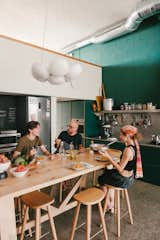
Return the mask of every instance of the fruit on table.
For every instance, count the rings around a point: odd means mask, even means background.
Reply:
[[[9,160],[4,154],[0,154],[0,163],[5,163]]]
[[[28,170],[26,169],[28,168],[23,165],[18,165],[18,166],[15,171],[16,172],[22,172]]]
[[[17,165],[21,164],[25,164],[25,160],[26,161],[23,157],[20,156],[16,158],[15,163]]]
[[[83,165],[80,163],[76,163],[78,164],[74,164],[73,167],[77,169],[79,168],[83,168]]]

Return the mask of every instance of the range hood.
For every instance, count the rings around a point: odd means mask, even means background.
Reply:
[[[99,43],[106,42],[134,31],[138,28],[140,24],[143,20],[148,18],[159,13],[160,13],[160,0],[141,0],[136,6],[135,10],[131,13],[129,17],[113,25],[104,28],[81,40],[68,45],[64,48],[61,50],[65,53],[68,53],[72,51],[85,46],[92,43]]]

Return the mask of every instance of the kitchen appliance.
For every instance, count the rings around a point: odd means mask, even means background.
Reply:
[[[17,130],[4,130],[6,131],[1,131],[0,134],[0,153],[4,153],[10,160],[11,158],[11,154],[14,150],[16,147],[18,139],[21,137],[21,133],[17,133]]]
[[[102,138],[105,137],[103,138],[108,138],[112,136],[112,130],[111,125],[107,124],[103,125],[101,127],[101,136]]]
[[[41,129],[40,132],[40,137],[45,145],[50,152],[51,148],[51,101],[50,97],[46,97],[40,96],[42,97],[36,96],[17,96],[17,123],[17,130],[24,135],[25,133],[25,126],[28,121],[38,121],[40,124]]]
[[[158,135],[154,134],[153,136],[152,134],[152,139],[151,143],[156,145],[160,145],[160,135]]]

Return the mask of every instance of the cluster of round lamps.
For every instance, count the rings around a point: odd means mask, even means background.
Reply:
[[[50,83],[54,85],[59,85],[69,81],[71,84],[82,71],[82,67],[80,63],[71,63],[69,64],[65,59],[61,58],[56,58],[47,66],[46,66],[42,63],[35,62],[32,66],[32,74],[35,79],[41,82],[45,82],[47,81]]]

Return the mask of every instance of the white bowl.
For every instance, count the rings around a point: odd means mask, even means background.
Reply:
[[[108,150],[108,147],[106,146],[104,146],[100,148],[100,150],[106,152],[104,151]]]
[[[11,163],[12,162],[8,161],[4,163],[0,163],[0,172],[2,172],[7,171],[7,170],[9,167]]]
[[[104,144],[91,144],[90,147],[93,151],[97,151],[101,150],[102,147],[104,147]]]
[[[11,168],[10,171],[12,174],[14,176],[19,178],[25,176],[25,175],[28,171],[29,169],[28,168],[25,170],[20,172],[16,172],[16,168],[18,167],[13,167],[15,168]]]

